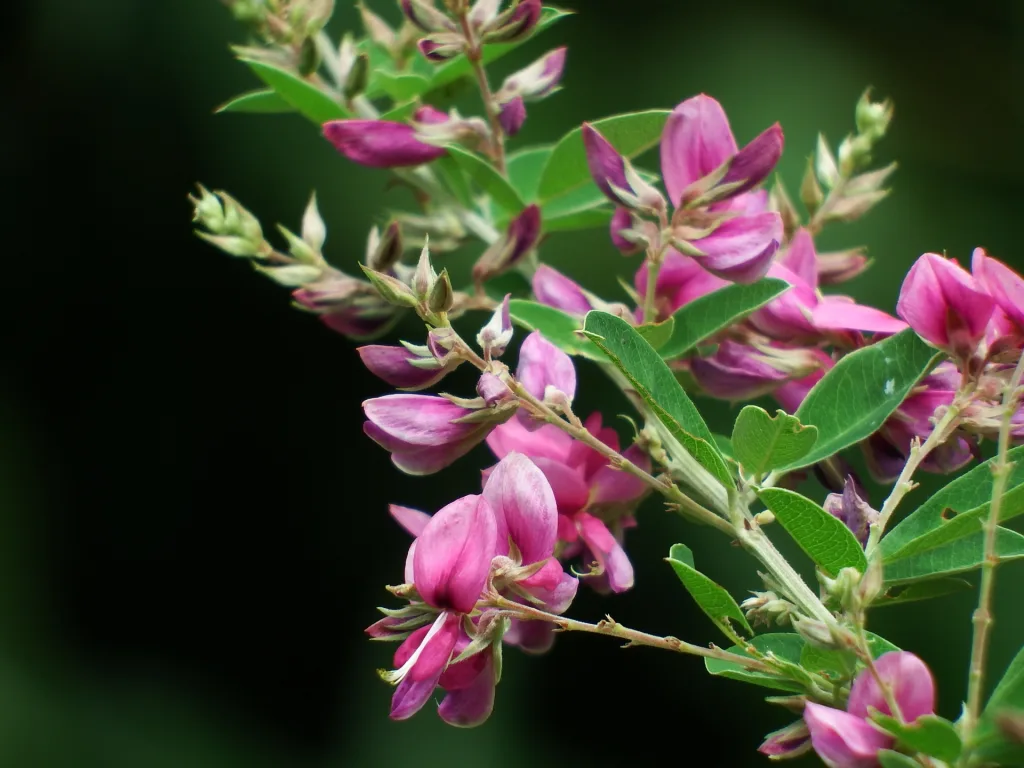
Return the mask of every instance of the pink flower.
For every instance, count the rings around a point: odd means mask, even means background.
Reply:
[[[804,716],[814,749],[829,768],[874,768],[878,765],[877,755],[880,750],[892,747],[895,739],[871,725],[867,719],[872,708],[888,715],[893,715],[877,682],[869,670],[865,669],[858,676],[852,685],[846,712],[810,702],[805,705]],[[904,722],[912,723],[923,715],[934,713],[935,697],[934,681],[928,668],[920,658],[908,652],[898,651],[884,654],[875,661],[875,669],[892,693]]]
[[[808,376],[823,364],[822,353],[818,350],[784,346],[779,344],[754,347],[726,339],[718,347],[715,353],[708,357],[695,357],[690,362],[690,370],[702,389],[710,395],[720,399],[735,400],[750,399],[771,392],[787,381]]]
[[[446,364],[437,360],[428,348],[410,345],[400,346],[378,345],[369,345],[356,348],[363,363],[370,371],[389,384],[400,389],[412,391],[424,389],[438,382],[463,361],[459,360]]]
[[[369,167],[388,168],[419,165],[430,162],[446,154],[444,147],[428,144],[419,140],[413,127],[403,123],[381,120],[348,119],[332,121],[324,124],[323,129],[324,136],[334,145],[336,149],[352,161]]]
[[[1024,332],[1024,278],[997,259],[987,256],[983,248],[975,248],[972,258],[972,273],[977,285],[988,294],[1015,325],[1019,334]]]
[[[670,248],[667,252],[658,275],[655,291],[656,305],[659,309],[658,316],[664,318],[697,298],[729,285],[729,281],[715,276],[701,267],[696,260]],[[634,285],[637,293],[642,296],[646,295],[648,279],[648,263],[646,259],[635,275]]]
[[[362,404],[368,420],[364,425],[364,433],[391,453],[394,464],[405,473],[417,475],[431,474],[451,464],[481,442],[497,423],[511,416],[512,411],[501,408],[472,409],[458,405],[443,397],[409,394],[394,394],[367,400]]]
[[[539,331],[534,331],[525,339],[520,348],[516,379],[534,397],[543,400],[560,393],[571,402],[576,392],[576,373],[571,358],[564,352],[546,340]],[[525,412],[521,412],[518,417],[522,423],[531,426],[532,419]]]
[[[914,263],[903,282],[896,311],[926,342],[962,359],[971,356],[977,349],[984,336],[994,309],[992,297],[985,293],[972,276],[954,261],[932,253],[925,253]]]
[[[293,291],[292,296],[296,303],[318,315],[321,321],[332,330],[355,340],[369,340],[380,336],[388,331],[406,310],[387,302],[369,282],[338,273],[305,285]]]
[[[609,232],[613,245],[625,256],[633,255],[643,250],[643,246],[637,244],[626,238],[622,233],[633,227],[632,213],[626,208],[619,206],[614,212],[609,225]]]
[[[521,128],[527,116],[525,102],[543,99],[556,91],[563,75],[567,50],[564,46],[548,53],[527,67],[508,77],[495,95],[495,100],[501,106],[500,117],[503,128],[508,135],[515,135]]]
[[[582,126],[582,136],[588,165],[592,178],[603,194],[614,202],[619,202],[621,198],[619,190],[631,191],[626,176],[626,162],[617,151],[597,130],[586,122]]]
[[[587,297],[582,288],[575,282],[548,265],[540,264],[534,274],[532,281],[533,291],[538,302],[553,307],[571,315],[583,316],[594,307]]]

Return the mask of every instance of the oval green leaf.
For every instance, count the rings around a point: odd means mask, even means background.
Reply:
[[[684,355],[699,343],[763,306],[786,291],[791,287],[786,281],[773,278],[766,278],[751,284],[732,284],[698,298],[682,307],[674,313],[675,332],[673,337],[660,352],[665,359],[674,359]]]
[[[546,202],[570,192],[584,185],[591,180],[582,138],[582,128],[576,128],[558,142],[544,169],[539,188],[539,197]],[[670,112],[666,110],[652,110],[609,117],[591,123],[624,157],[631,158],[656,145],[660,139],[663,128]]]
[[[315,86],[292,73],[280,68],[261,62],[244,58],[240,58],[262,80],[286,102],[310,120],[319,125],[332,120],[345,118],[349,113],[328,95]]]
[[[740,627],[748,634],[754,634],[739,606],[726,589],[695,569],[692,553],[685,545],[677,544],[671,548],[668,561],[687,590],[701,609],[726,636],[735,642],[740,641],[735,627]]]
[[[707,671],[711,674],[787,692],[802,692],[806,689],[803,684],[784,676],[748,670],[736,663],[706,657],[705,664]],[[794,633],[775,633],[760,635],[752,638],[749,644],[761,654],[771,654],[776,658],[791,665],[799,666],[802,652],[805,642],[802,637]],[[732,646],[727,650],[742,656],[752,656],[742,646]]]
[[[984,532],[980,531],[936,548],[885,563],[884,578],[886,585],[900,584],[947,576],[971,571],[980,567],[984,559]],[[1014,531],[1001,527],[997,529],[995,555],[1002,562],[1024,558],[1024,536]]]
[[[500,206],[510,214],[515,215],[524,210],[525,204],[508,180],[499,173],[489,161],[457,145],[448,145],[447,149],[449,154],[464,171]]]
[[[214,112],[219,113],[231,112],[244,113],[278,114],[294,112],[293,107],[284,100],[273,89],[264,89],[249,92],[238,96],[217,108]]]
[[[749,405],[742,409],[735,423],[732,438],[736,458],[747,473],[758,476],[769,470],[795,462],[810,451],[817,439],[816,427],[802,425],[799,420],[781,410],[773,418],[761,407]]]
[[[527,148],[508,156],[506,164],[507,174],[509,181],[524,201],[531,202],[536,200],[543,169],[554,148],[552,145]]]
[[[878,760],[883,768],[921,768],[920,763],[914,759],[901,753],[891,750],[881,750],[878,754]]]
[[[815,464],[866,438],[879,428],[903,401],[912,388],[936,365],[943,355],[927,345],[910,328],[895,335],[845,356],[809,392],[795,415],[803,424],[817,426],[818,442],[808,454],[782,469],[792,470]]]
[[[874,608],[925,600],[969,590],[973,587],[968,581],[958,578],[936,578],[932,580],[922,582],[890,586],[877,597],[870,605]]]
[[[406,102],[424,93],[430,86],[430,80],[426,77],[417,74],[397,73],[385,70],[379,70],[373,74],[376,81],[382,91],[395,102]]]
[[[812,501],[792,491],[778,488],[770,488],[760,491],[759,496],[779,522],[822,571],[834,578],[843,567],[853,567],[862,573],[866,571],[867,561],[863,549],[853,533],[839,520]]]
[[[511,299],[509,305],[511,319],[518,325],[530,331],[537,330],[550,342],[568,354],[584,357],[604,363],[606,358],[594,344],[579,332],[581,325],[579,320],[557,309],[536,302],[523,299]]]
[[[1011,742],[1004,736],[997,722],[999,717],[1006,714],[1024,715],[1024,649],[1021,649],[1011,662],[989,699],[982,713],[971,740],[972,753],[978,757],[1000,765],[1013,765],[1024,764],[1024,745]]]
[[[961,740],[952,723],[936,715],[923,715],[910,724],[903,723],[896,718],[879,713],[871,716],[872,721],[894,737],[905,747],[911,751],[925,754],[951,764],[958,759],[962,750]]]
[[[977,521],[987,516],[993,490],[992,468],[994,459],[989,459],[946,485],[885,535],[880,544],[880,550],[887,561],[929,550],[977,531]],[[1007,480],[1007,491],[1001,511],[1000,523],[1024,512],[1024,446],[1011,449],[1007,458],[1014,466]]]
[[[668,431],[695,459],[727,488],[733,486],[733,480],[708,427],[672,372],[658,354],[633,327],[619,317],[601,311],[591,311],[584,318],[584,332],[591,340],[625,376]]]

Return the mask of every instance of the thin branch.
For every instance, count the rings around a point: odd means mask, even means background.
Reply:
[[[485,68],[482,61],[482,48],[474,33],[467,11],[460,14],[460,22],[467,46],[465,54],[472,67],[491,128],[496,167],[503,176],[506,171],[505,146],[505,136],[503,127],[500,120],[500,111],[488,82]]]

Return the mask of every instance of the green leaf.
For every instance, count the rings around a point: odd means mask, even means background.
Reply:
[[[979,532],[927,551],[885,563],[884,576],[886,585],[906,583],[971,571],[980,567],[984,559],[984,532]],[[995,553],[1000,562],[1024,558],[1024,536],[1014,531],[1000,527],[997,532]]]
[[[893,717],[878,713],[871,715],[870,719],[896,738],[905,747],[911,751],[922,753],[951,764],[959,758],[962,748],[960,738],[952,723],[936,715],[923,715],[910,724],[902,723]]]
[[[709,658],[705,658],[705,667],[710,674],[788,692],[804,692],[804,687],[801,683],[779,675],[747,670],[737,663]],[[792,633],[763,634],[752,639],[749,644],[762,654],[770,654],[783,661],[795,665],[799,665],[805,641],[799,635]],[[742,647],[734,645],[727,650],[742,656],[753,656]]]
[[[696,460],[726,487],[734,486],[731,474],[718,451],[712,435],[696,408],[664,361],[633,327],[620,318],[605,312],[590,311],[584,319],[584,332],[606,355],[625,376],[669,432]]]
[[[740,608],[726,589],[695,569],[692,553],[685,545],[677,544],[671,548],[668,561],[687,590],[701,609],[729,639],[738,640],[736,626],[740,627],[749,634],[754,634]]]
[[[510,182],[524,201],[532,202],[536,199],[542,171],[553,150],[553,145],[528,148],[512,154],[508,156],[506,164],[507,174]]]
[[[767,471],[796,461],[810,451],[817,439],[816,427],[802,425],[799,420],[779,409],[774,419],[761,407],[749,405],[742,409],[735,423],[732,435],[732,442],[735,448],[735,457],[748,473],[759,476]]]
[[[404,122],[410,118],[419,106],[417,102],[412,101],[404,104],[400,104],[381,114],[380,119],[397,122]]]
[[[290,72],[265,63],[245,58],[240,58],[262,80],[293,108],[318,125],[333,120],[348,117],[346,110],[320,89]]]
[[[943,355],[927,345],[910,328],[895,335],[845,356],[812,388],[795,414],[801,423],[816,426],[819,432],[818,441],[809,453],[784,469],[793,470],[814,464],[867,437],[880,427],[905,398],[910,391],[937,363]]]
[[[467,175],[463,168],[452,155],[448,154],[434,161],[433,166],[442,178],[447,188],[455,197],[458,202],[464,207],[471,210],[475,207],[472,192]]]
[[[971,743],[974,753],[979,757],[1007,765],[1020,763],[1010,761],[1024,754],[1024,746],[1009,742],[1003,735],[996,721],[1000,714],[1006,712],[1024,713],[1024,649],[1021,649],[1011,662],[989,699],[981,715]]]
[[[551,218],[542,219],[545,232],[566,231],[575,231],[608,227],[614,212],[610,206],[601,207],[588,209],[556,215]]]
[[[448,153],[470,177],[500,206],[513,215],[522,211],[525,204],[511,184],[485,159],[457,145],[447,145]]]
[[[557,22],[574,13],[554,7],[545,7],[539,20],[530,37],[512,43],[490,44],[483,47],[483,63],[488,64],[504,56]],[[460,56],[436,68],[430,83],[430,91],[449,84],[472,74],[472,67],[465,56]]]
[[[417,74],[397,73],[385,70],[379,70],[373,74],[380,88],[395,102],[406,102],[426,92],[432,83],[428,78]]]
[[[532,287],[529,281],[521,272],[514,270],[499,275],[486,281],[484,288],[488,296],[497,302],[502,301],[505,295],[509,294],[513,297],[511,301],[523,301],[532,293]],[[467,288],[463,291],[471,294],[474,288]],[[582,336],[580,341],[585,341]],[[599,354],[596,349],[594,354]]]
[[[779,488],[767,488],[759,492],[759,497],[774,514],[776,518],[798,544],[825,573],[834,578],[843,567],[853,567],[862,573],[866,571],[867,561],[863,549],[854,535],[842,522],[815,503],[795,492]]]
[[[993,491],[992,467],[995,459],[989,459],[946,485],[884,536],[880,544],[880,550],[886,560],[893,560],[903,556],[926,550],[976,531],[976,523],[971,526],[971,520],[984,519],[987,515]],[[1024,487],[1024,446],[1012,449],[1008,454],[1008,460],[1015,464],[1007,480],[1007,494],[1004,499],[1000,523],[1024,511],[1024,499],[1016,490]]]
[[[217,108],[216,113],[232,112],[245,113],[261,113],[266,114],[289,113],[294,111],[291,105],[283,99],[273,89],[265,89],[252,91],[238,96]]]
[[[546,165],[540,182],[539,193],[541,199],[547,201],[570,192],[584,185],[591,180],[582,138],[582,128],[576,128],[559,141]],[[631,158],[658,144],[665,123],[670,112],[666,110],[653,110],[608,117],[591,123],[624,157]]]
[[[644,324],[636,327],[637,332],[655,349],[659,349],[671,337],[674,326],[674,322],[671,317],[660,323]]]
[[[677,310],[673,316],[676,322],[674,338],[661,350],[663,358],[670,359],[680,357],[704,340],[771,301],[789,289],[791,285],[780,279],[766,278],[751,284],[732,284],[696,299]]]
[[[716,446],[722,455],[729,458],[735,459],[735,450],[730,438],[716,433],[713,437]]]
[[[969,590],[972,586],[968,581],[958,578],[938,578],[924,582],[890,586],[871,603],[871,607],[881,607],[925,600]]]
[[[809,672],[821,673],[833,681],[846,679],[852,676],[856,666],[856,659],[852,652],[848,652],[837,650],[825,650],[807,643],[802,650],[800,664]],[[870,632],[866,632],[867,643],[873,658],[877,658],[885,653],[900,650],[899,648],[887,640]]]
[[[920,763],[914,759],[908,756],[892,750],[881,750],[878,754],[878,760],[883,768],[921,768]]]
[[[605,357],[597,347],[585,337],[577,332],[582,327],[579,320],[557,309],[532,301],[521,299],[511,299],[510,304],[510,316],[515,323],[530,331],[537,330],[550,342],[568,354],[580,356],[601,362],[605,362]]]

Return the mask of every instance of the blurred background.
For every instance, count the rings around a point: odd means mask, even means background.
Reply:
[[[765,765],[755,751],[764,733],[788,723],[787,712],[760,702],[767,691],[707,677],[699,661],[643,649],[624,651],[605,638],[562,636],[549,655],[530,659],[510,649],[494,717],[476,731],[446,728],[428,706],[412,721],[395,724],[387,718],[390,690],[373,671],[389,665],[392,646],[367,642],[362,631],[392,599],[383,585],[399,581],[408,541],[385,513],[388,501],[432,509],[477,488],[485,449],[436,477],[406,478],[362,435],[359,402],[386,389],[361,368],[352,344],[289,306],[287,293],[192,236],[187,195],[197,181],[229,191],[264,221],[295,227],[314,188],[329,228],[327,258],[351,272],[382,209],[409,205],[407,193],[387,187],[387,175],[347,164],[300,116],[212,115],[215,106],[258,83],[227,49],[245,35],[216,0],[38,0],[7,6],[0,155],[5,191],[4,363],[0,369],[0,766],[177,766],[398,766],[655,763],[656,758],[728,766]],[[836,144],[853,125],[853,104],[866,86],[896,102],[896,119],[876,159],[899,161],[892,197],[860,223],[832,226],[819,241],[824,250],[866,244],[876,264],[847,288],[857,299],[892,311],[903,272],[919,253],[938,250],[965,260],[977,244],[1020,269],[1024,264],[1019,225],[1024,207],[1024,5],[1015,0],[975,3],[899,0],[664,3],[657,0],[576,0],[578,12],[496,66],[495,80],[558,44],[571,46],[564,92],[532,108],[519,144],[552,140],[586,119],[643,108],[669,107],[702,90],[723,102],[741,144],[778,119],[787,134],[781,173],[794,191],[819,129]],[[676,540],[693,547],[702,569],[740,595],[758,585],[752,562],[722,539],[667,514],[649,500],[627,544],[638,573],[634,592],[604,600],[583,589],[571,615],[593,621],[607,612],[628,625],[701,643],[719,639],[661,560]],[[956,718],[964,691],[974,594],[876,612],[871,628],[923,656],[938,673],[941,714]],[[544,258],[610,298],[620,299],[614,276],[635,270],[598,232],[550,238]],[[1024,567],[1016,562],[999,573],[992,667],[997,676],[1022,642],[1024,622],[1016,592]],[[628,406],[591,370],[579,399],[581,411],[626,412]],[[331,34],[359,27],[353,4],[341,0]],[[728,432],[729,408],[709,405],[711,427]],[[395,21],[393,2],[370,5]]]

